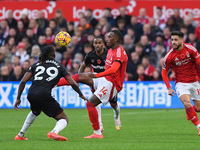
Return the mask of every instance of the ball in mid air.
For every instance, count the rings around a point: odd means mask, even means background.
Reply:
[[[60,46],[60,47],[69,45],[71,41],[71,35],[70,37],[69,33],[65,32],[60,32],[56,35],[55,40],[56,44]]]

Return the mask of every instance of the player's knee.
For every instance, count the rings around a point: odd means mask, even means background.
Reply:
[[[188,108],[192,106],[192,105],[189,101],[185,100],[183,100],[183,104],[185,108]]]
[[[41,112],[41,110],[35,110],[31,112],[33,113],[33,114],[37,116],[39,116]]]

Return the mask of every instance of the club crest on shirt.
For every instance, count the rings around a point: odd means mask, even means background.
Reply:
[[[187,57],[189,58],[190,56],[189,52],[186,52]]]

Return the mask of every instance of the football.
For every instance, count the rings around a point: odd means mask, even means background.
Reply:
[[[70,37],[69,33],[65,32],[60,32],[56,35],[55,40],[56,44],[60,46],[60,47],[69,45],[71,41],[71,35]]]

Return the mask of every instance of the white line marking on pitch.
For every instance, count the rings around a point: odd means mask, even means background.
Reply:
[[[184,111],[184,109],[180,109],[176,110],[165,110],[151,111],[145,112],[147,111],[143,112],[142,111],[136,112],[130,112],[126,113],[120,112],[120,115],[128,115],[141,114],[145,114],[156,113],[160,113],[165,112],[163,113],[168,112],[173,112],[180,111]],[[113,116],[113,113],[108,113],[110,114],[102,114],[102,116]],[[88,115],[84,115],[84,117],[88,117]],[[102,110],[103,112],[103,109]]]

